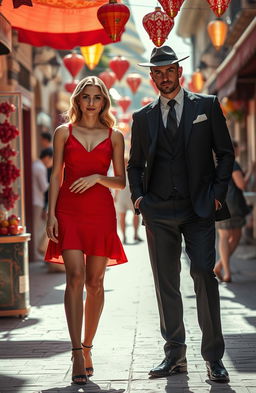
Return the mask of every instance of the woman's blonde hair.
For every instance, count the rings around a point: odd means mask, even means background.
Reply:
[[[111,106],[110,96],[106,87],[102,80],[95,76],[88,76],[81,80],[76,87],[70,98],[70,106],[66,113],[63,114],[67,122],[75,123],[80,121],[82,116],[82,112],[79,106],[78,100],[83,91],[86,86],[98,86],[104,99],[104,104],[103,108],[100,113],[99,118],[100,122],[106,127],[111,128],[115,125],[115,119],[110,110]]]

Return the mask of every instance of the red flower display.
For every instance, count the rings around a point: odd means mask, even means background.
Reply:
[[[7,210],[14,208],[15,204],[15,202],[19,199],[19,195],[13,192],[12,188],[10,187],[4,187],[1,193],[0,194],[0,205],[2,204],[5,208]]]
[[[0,162],[0,184],[4,185],[5,186],[9,186],[12,182],[16,180],[16,178],[20,176],[20,170],[9,160],[5,161]]]
[[[7,117],[9,117],[11,113],[12,111],[13,113],[16,109],[16,107],[12,104],[11,104],[8,102],[4,102],[0,103],[0,113],[4,114]]]
[[[210,7],[213,11],[217,17],[219,17],[225,12],[228,7],[231,0],[207,0],[210,6]]]
[[[181,6],[184,1],[185,0],[158,0],[161,5],[166,13],[169,17],[174,18],[177,14],[180,9]]]
[[[145,29],[149,35],[150,38],[157,47],[159,47],[163,45],[174,25],[174,23],[173,19],[169,17],[166,13],[162,12],[160,7],[156,7],[154,12],[145,15],[143,19],[143,25]]]
[[[3,123],[0,123],[0,139],[2,143],[7,143],[19,135],[19,132],[17,128],[9,123],[6,119]]]
[[[16,156],[17,154],[17,153],[14,149],[13,150],[9,144],[8,145],[0,149],[0,157],[2,157],[2,159],[7,160],[12,156]]]

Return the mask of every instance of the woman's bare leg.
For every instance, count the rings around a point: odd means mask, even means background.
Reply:
[[[122,232],[123,238],[123,242],[125,245],[126,241],[126,213],[124,212],[120,212],[119,215],[119,222],[120,228]]]
[[[229,280],[231,275],[230,270],[229,260],[230,256],[230,250],[229,241],[231,234],[230,230],[218,229],[219,237],[219,244],[218,244],[220,259],[215,266],[214,271],[214,272],[219,279],[223,280],[221,273],[223,267],[225,278]]]
[[[96,332],[101,314],[103,309],[104,301],[104,289],[103,285],[105,272],[107,263],[107,258],[98,256],[87,256],[86,263],[86,268],[85,281],[86,291],[85,314],[85,320],[84,337],[83,344],[86,346],[91,346]],[[90,354],[90,349],[83,347],[84,351],[85,358],[85,367],[88,368],[92,367],[92,362]]]
[[[81,347],[81,336],[83,313],[83,294],[85,271],[84,255],[82,251],[78,250],[65,250],[63,253],[63,257],[65,265],[66,275],[66,287],[64,299],[66,316],[72,347],[73,348],[77,348]],[[82,350],[77,350],[72,353],[73,359],[73,368],[72,375],[80,375],[84,374],[84,359]],[[84,381],[84,378],[79,378],[75,380],[79,382]]]

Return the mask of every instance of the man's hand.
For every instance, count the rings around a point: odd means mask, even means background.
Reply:
[[[221,209],[222,207],[221,201],[220,203],[219,201],[215,199],[215,210],[217,211]]]
[[[136,209],[140,209],[139,208],[140,203],[143,198],[143,196],[141,196],[138,198],[137,199],[134,204],[134,208]]]

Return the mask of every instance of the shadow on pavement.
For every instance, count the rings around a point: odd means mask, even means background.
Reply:
[[[38,340],[32,341],[10,341],[0,342],[0,359],[7,359],[40,358],[49,358],[65,352],[70,352],[70,342],[66,341]]]
[[[98,385],[95,383],[91,381],[90,381],[85,385],[71,385],[64,387],[56,387],[49,389],[39,391],[38,393],[124,393],[126,389],[111,389],[113,388],[107,389],[103,389]]]
[[[18,393],[24,386],[26,382],[24,379],[17,378],[10,376],[8,376],[0,375],[0,392],[3,393],[7,392],[10,393]],[[14,390],[15,387],[15,392]]]

